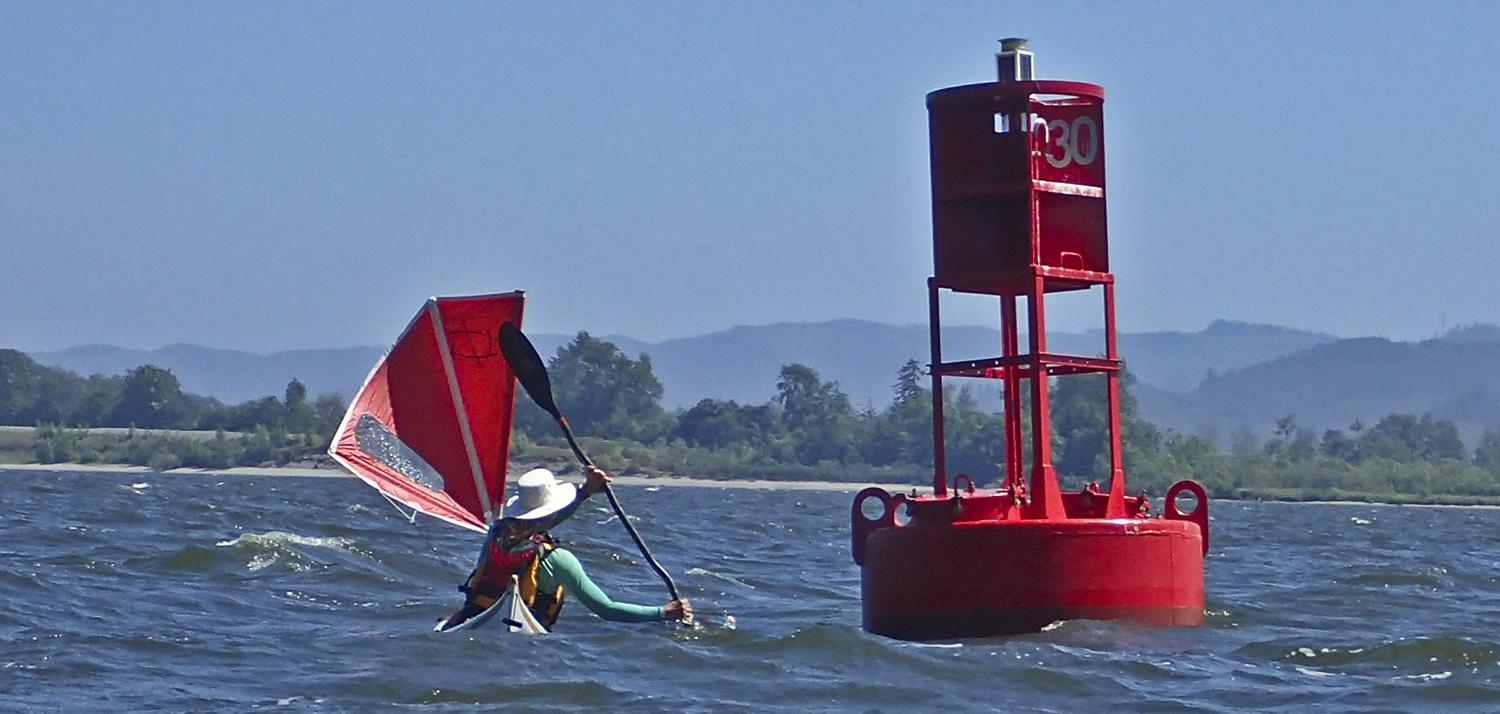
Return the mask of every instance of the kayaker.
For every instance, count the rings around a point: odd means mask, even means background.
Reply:
[[[551,471],[538,468],[525,473],[516,481],[516,494],[506,501],[503,512],[507,514],[491,527],[475,570],[459,589],[467,594],[464,607],[448,619],[447,626],[456,625],[484,610],[505,592],[513,575],[519,579],[519,597],[538,620],[550,630],[567,596],[576,597],[586,608],[603,619],[618,622],[637,622],[691,619],[692,609],[688,599],[675,600],[658,607],[613,601],[587,575],[574,553],[553,544],[549,529],[571,516],[588,497],[603,490],[610,477],[601,469],[587,465],[585,484],[582,489],[558,480]]]

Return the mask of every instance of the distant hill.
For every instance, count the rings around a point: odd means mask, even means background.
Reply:
[[[348,395],[354,391],[383,352],[383,348],[363,347],[278,352],[266,355],[180,344],[152,350],[134,350],[102,345],[81,346],[52,352],[28,353],[37,362],[70,370],[86,376],[96,374],[117,375],[143,364],[151,364],[171,369],[187,391],[215,397],[229,404],[271,395],[280,396],[291,378],[299,378],[313,395],[332,392]]]
[[[1484,428],[1500,426],[1500,340],[1475,339],[1483,330],[1467,329],[1462,334],[1411,344],[1376,338],[1345,339],[1319,345],[1255,365],[1214,375],[1186,394],[1139,393],[1144,414],[1158,424],[1189,433],[1211,433],[1221,437],[1244,425],[1264,433],[1278,417],[1293,413],[1302,426],[1315,429],[1345,428],[1356,418],[1368,425],[1392,412],[1428,413],[1457,422],[1469,446]]]
[[[1500,326],[1489,324],[1473,324],[1471,325],[1462,325],[1448,330],[1440,339],[1447,342],[1476,343],[1500,343]]]
[[[1220,320],[1197,332],[1171,332],[1125,333],[1119,336],[1119,349],[1132,372],[1144,383],[1179,392],[1193,390],[1211,370],[1219,372],[1246,367],[1338,340],[1332,335],[1270,325]]]
[[[711,334],[651,344],[616,334],[605,337],[631,356],[648,353],[665,388],[665,401],[668,407],[686,407],[707,396],[755,403],[770,400],[781,365],[801,361],[841,384],[856,406],[882,406],[889,401],[897,371],[907,359],[928,360],[928,332],[925,326],[895,326],[859,320],[837,320],[828,322],[741,326]],[[264,355],[186,345],[176,345],[149,351],[103,346],[87,346],[30,355],[39,362],[87,374],[118,374],[144,363],[170,368],[188,390],[232,403],[279,393],[293,376],[303,381],[313,394],[332,392],[350,396],[384,350],[378,347],[290,351]],[[1142,383],[1170,391],[1190,391],[1208,371],[1244,367],[1335,339],[1330,336],[1273,326],[1220,321],[1199,332],[1157,332],[1120,335],[1120,351]],[[953,326],[946,329],[945,360],[977,358],[998,355],[999,334],[994,328]],[[1095,355],[1104,351],[1102,334],[1093,332],[1049,334],[1051,350]],[[541,353],[548,358],[572,336],[537,334],[531,336]]]
[[[1469,445],[1484,427],[1500,425],[1500,327],[1485,324],[1459,327],[1434,340],[1406,344],[1378,338],[1338,339],[1328,335],[1261,324],[1219,321],[1198,332],[1160,332],[1121,334],[1120,350],[1138,381],[1135,392],[1146,418],[1178,432],[1211,436],[1223,444],[1242,426],[1266,433],[1275,419],[1291,412],[1308,429],[1342,428],[1358,417],[1369,423],[1393,411],[1427,412],[1456,421]],[[928,360],[926,326],[896,326],[857,320],[827,322],[740,326],[707,335],[650,343],[619,335],[605,336],[629,355],[650,354],[669,408],[686,407],[707,396],[760,404],[772,398],[780,366],[802,361],[842,386],[856,407],[882,407],[889,401],[897,371],[906,359]],[[118,374],[146,362],[172,369],[188,391],[215,396],[229,404],[282,392],[290,378],[300,378],[314,395],[331,392],[350,396],[384,350],[378,347],[289,351],[265,355],[174,344],[151,352],[96,345],[31,354],[37,361],[86,374]],[[999,337],[996,329],[955,325],[946,330],[945,360],[996,356]],[[1101,333],[1050,334],[1050,350],[1092,355],[1103,351]],[[536,334],[531,337],[544,357],[551,357],[572,335]],[[954,380],[974,385],[983,405],[997,409],[998,392],[993,383]]]
[[[897,371],[908,358],[927,363],[929,334],[926,325],[896,326],[857,320],[839,320],[820,323],[794,323],[736,327],[726,331],[643,346],[665,386],[668,406],[686,406],[705,396],[760,403],[772,397],[779,366],[795,361],[811,365],[827,379],[837,380],[856,405],[882,406],[889,401]],[[1164,332],[1121,334],[1119,347],[1130,368],[1143,383],[1175,391],[1191,390],[1209,371],[1243,367],[1337,339],[1332,336],[1266,325],[1220,321],[1199,332]],[[945,327],[944,360],[998,356],[999,335],[996,329],[970,326]],[[1051,351],[1092,355],[1105,351],[1102,332],[1049,334]]]

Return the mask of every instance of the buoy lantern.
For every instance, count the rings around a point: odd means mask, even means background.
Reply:
[[[852,510],[852,554],[861,569],[863,626],[872,633],[909,640],[972,638],[1034,631],[1061,619],[1121,619],[1176,626],[1202,625],[1204,614],[1203,559],[1208,547],[1208,500],[1202,486],[1187,480],[1169,488],[1161,517],[1152,517],[1147,497],[1126,495],[1119,418],[1119,370],[1114,317],[1114,275],[1109,271],[1106,214],[1103,88],[1090,83],[1033,79],[1034,56],[1022,38],[1004,39],[997,57],[998,81],[940,89],[928,94],[935,273],[928,281],[935,470],[932,494],[894,494],[872,487],[857,493]],[[1052,462],[1047,378],[1105,374],[1111,459],[1107,491],[1092,483],[1079,492],[1062,494]],[[999,379],[1003,387],[1004,474],[996,489],[977,489],[966,474],[949,481],[944,457],[943,386],[944,377]],[[939,296],[944,291],[999,297],[1001,357],[951,362],[942,361]],[[1047,294],[1097,287],[1103,291],[1105,356],[1058,355],[1047,350],[1044,305]],[[1029,389],[1029,455],[1023,445],[1021,389]],[[1025,298],[1027,352],[1021,352],[1018,298]],[[1178,502],[1189,494],[1194,506],[1183,511]]]

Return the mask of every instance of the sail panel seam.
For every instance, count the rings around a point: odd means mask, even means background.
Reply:
[[[487,524],[494,521],[494,513],[488,492],[484,486],[483,476],[467,413],[457,379],[456,370],[436,298],[428,301],[428,309],[434,325],[435,338],[460,426],[460,431],[469,462],[477,494],[481,500]]]

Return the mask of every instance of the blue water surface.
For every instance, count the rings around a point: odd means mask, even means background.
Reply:
[[[850,493],[623,486],[616,488],[640,531],[698,609],[700,626],[611,625],[572,605],[553,636],[527,638],[488,629],[456,636],[431,634],[432,622],[459,604],[455,586],[472,564],[479,536],[427,518],[410,523],[358,479],[169,474],[0,471],[0,709],[23,711],[473,711],[477,710],[764,711],[1006,710],[1011,711],[1325,711],[1500,710],[1500,510],[1321,504],[1213,502],[1214,549],[1207,561],[1208,617],[1202,628],[1160,629],[1119,623],[1067,622],[1035,635],[928,646],[887,640],[860,630],[859,580],[847,546]],[[600,498],[556,532],[614,598],[656,604],[667,597]]]

